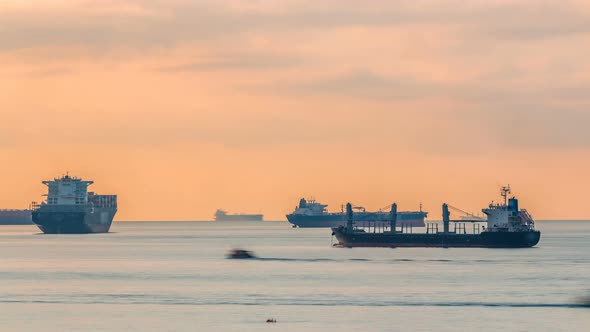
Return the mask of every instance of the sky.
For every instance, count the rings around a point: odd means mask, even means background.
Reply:
[[[590,183],[590,5],[585,1],[421,1],[193,0],[100,1],[0,0],[0,208],[26,208],[31,201],[40,201],[46,189],[40,182],[66,173],[95,181],[93,191],[120,196],[117,220],[208,220],[218,207],[234,212],[264,213],[267,220],[283,220],[302,197],[314,197],[337,211],[347,201],[376,210],[397,201],[400,210],[417,210],[421,202],[433,219],[440,219],[440,205],[444,202],[475,213],[499,197],[500,186],[507,184],[536,219],[590,219],[587,201]]]

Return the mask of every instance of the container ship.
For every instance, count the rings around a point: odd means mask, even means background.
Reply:
[[[117,195],[99,195],[86,190],[94,181],[87,181],[66,175],[51,181],[42,181],[48,188],[47,200],[40,204],[32,203],[32,220],[45,234],[69,234],[102,233],[108,233],[117,210]]]
[[[228,214],[226,211],[219,209],[215,212],[214,219],[216,221],[262,221],[263,219],[263,215],[261,214]]]
[[[25,209],[0,209],[0,225],[32,225],[31,210]]]
[[[343,211],[336,213],[331,213],[326,210],[328,206],[317,202],[313,199],[307,200],[303,197],[294,211],[286,216],[288,221],[295,227],[308,228],[333,228],[346,225],[346,215]],[[412,227],[425,227],[424,219],[428,216],[428,212],[423,212],[421,206],[419,211],[401,211],[396,215],[400,225]],[[367,212],[364,207],[351,207],[356,211],[353,216],[355,222],[359,223],[373,221],[387,221],[390,219],[389,212],[378,211],[376,212]]]
[[[487,228],[483,227],[480,233],[478,224],[474,224],[482,220],[474,220],[472,235],[467,233],[464,226],[467,219],[451,220],[449,205],[443,203],[443,230],[438,232],[438,224],[428,225],[427,233],[413,233],[407,229],[398,230],[397,223],[397,205],[393,204],[391,208],[389,225],[381,223],[373,223],[373,230],[355,227],[352,206],[347,203],[347,225],[331,229],[339,242],[337,245],[343,247],[441,247],[445,248],[456,247],[503,248],[524,248],[536,246],[540,239],[540,231],[535,230],[533,218],[525,209],[519,210],[518,200],[514,197],[507,199],[511,188],[503,186],[502,191],[503,203],[497,204],[492,203],[481,211],[487,216]],[[454,231],[449,230],[451,221],[455,224]]]

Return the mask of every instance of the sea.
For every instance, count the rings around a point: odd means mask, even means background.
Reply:
[[[590,221],[537,221],[542,237],[537,247],[525,249],[427,248],[332,248],[333,240],[330,229],[297,229],[284,222],[115,222],[109,234],[73,235],[44,235],[34,226],[0,226],[0,330],[9,331],[454,331],[590,331],[590,308],[583,305],[583,298],[590,295]],[[229,260],[224,255],[234,247],[253,251],[259,258],[250,260]],[[273,318],[277,323],[266,323]]]

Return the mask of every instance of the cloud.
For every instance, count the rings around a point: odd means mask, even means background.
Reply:
[[[29,74],[30,77],[39,78],[47,78],[59,76],[69,75],[74,73],[73,69],[72,68],[64,67],[48,67],[50,68],[45,68],[37,69],[30,71]]]
[[[590,97],[583,91],[590,91],[589,82],[561,81],[551,82],[544,77],[541,81],[516,83],[498,78],[484,82],[473,80],[441,83],[429,81],[419,76],[393,77],[377,74],[366,69],[353,71],[336,77],[295,82],[274,82],[256,89],[263,93],[274,88],[275,93],[303,97],[331,97],[345,100],[360,99],[370,103],[376,101],[393,105],[383,120],[373,118],[379,113],[364,110],[363,119],[395,124],[395,130],[389,132],[377,125],[376,132],[368,132],[363,136],[371,138],[376,142],[398,140],[403,137],[409,148],[431,152],[442,151],[457,153],[483,153],[490,150],[519,149],[590,149],[590,132],[586,128],[590,120]]]
[[[404,26],[410,24],[439,24],[456,28],[458,33],[473,41],[495,39],[516,39],[521,40],[557,37],[590,32],[589,10],[575,2],[544,2],[497,3],[486,1],[476,1],[467,5],[460,1],[374,1],[361,5],[357,2],[347,1],[287,1],[278,6],[272,2],[259,2],[258,6],[236,5],[244,2],[224,1],[151,1],[117,2],[84,1],[65,4],[60,2],[38,7],[29,6],[0,8],[0,50],[11,50],[62,46],[91,48],[97,51],[163,49],[189,43],[202,43],[213,39],[238,38],[248,33],[279,36],[287,32],[307,32],[346,27]]]
[[[590,113],[587,108],[563,106],[559,107],[549,105],[543,101],[533,100],[526,102],[519,103],[509,102],[497,103],[495,108],[485,108],[480,110],[474,115],[465,115],[473,121],[477,117],[477,125],[481,128],[486,128],[486,132],[500,145],[507,147],[527,150],[532,149],[571,150],[581,149],[586,150],[590,149],[590,132],[586,128],[590,120]]]
[[[467,150],[495,145],[522,147],[589,147],[588,136],[580,126],[588,121],[589,77],[580,73],[590,71],[586,59],[590,12],[583,2],[479,1],[373,1],[361,4],[356,1],[152,1],[110,1],[53,2],[42,6],[0,7],[0,53],[15,55],[12,60],[23,66],[29,79],[64,76],[86,70],[98,72],[96,58],[104,56],[110,66],[145,66],[150,74],[171,81],[178,74],[196,72],[208,84],[225,91],[211,98],[255,94],[259,100],[274,99],[304,100],[309,97],[328,101],[326,108],[337,109],[353,99],[361,105],[356,113],[368,114],[369,130],[392,118],[369,118],[377,114],[367,110],[374,103],[386,104],[396,123],[403,123],[403,113],[421,112],[426,119],[413,123],[420,128],[402,134],[373,132],[367,135],[376,142],[409,138],[416,148],[431,150],[462,145]],[[162,115],[151,118],[158,126],[134,121],[131,127],[104,122],[95,131],[88,122],[89,133],[75,132],[63,140],[76,139],[101,143],[104,128],[110,134],[105,140],[139,144],[157,137],[165,137],[164,141],[195,141],[238,146],[344,141],[350,132],[364,127],[348,122],[337,130],[324,117],[316,123],[302,116],[288,114],[266,115],[243,113],[239,110],[221,110],[230,119],[207,119],[177,116],[173,122],[164,119],[177,111],[168,107],[170,96],[163,94],[157,101]],[[72,56],[82,58],[83,65],[68,67]],[[28,54],[39,62],[39,68],[30,67]],[[180,74],[177,79],[188,85],[195,82]],[[120,56],[129,54],[134,58],[121,61]],[[426,130],[435,135],[427,140]],[[324,130],[327,126],[333,129],[328,135]],[[292,108],[282,113],[300,112]],[[465,127],[471,136],[464,138]]]
[[[49,120],[45,119],[30,119],[26,128],[6,128],[2,132],[15,141],[25,145],[40,141],[50,132],[52,145],[63,145],[74,144],[128,146],[136,147],[173,146],[177,144],[190,144],[219,145],[232,148],[247,149],[255,148],[262,149],[280,146],[318,144],[338,144],[355,139],[349,135],[350,127],[345,126],[333,127],[334,122],[321,117],[310,122],[307,114],[296,112],[256,112],[231,109],[210,111],[196,110],[189,112],[144,112],[140,115],[119,114],[115,112],[110,114],[100,114],[89,110],[85,115],[78,112],[72,112],[57,114]],[[0,135],[0,145],[4,142]]]
[[[590,33],[590,9],[581,2],[569,1],[561,2],[557,1],[553,2],[522,1],[489,6],[485,12],[480,11],[474,16],[475,20],[469,25],[474,28],[471,32],[474,38],[483,37],[487,40],[502,40],[519,42],[568,37],[573,35],[586,34]]]
[[[302,60],[292,56],[287,55],[253,54],[244,54],[237,53],[229,55],[204,56],[193,62],[187,62],[174,65],[161,66],[157,69],[162,72],[174,73],[185,72],[198,72],[224,70],[262,70],[293,67],[302,63]]]
[[[424,97],[428,95],[432,97],[437,93],[436,90],[441,88],[432,82],[428,82],[424,80],[419,80],[415,77],[391,77],[377,74],[367,69],[360,69],[332,77],[312,79],[304,81],[273,83],[259,89],[263,91],[267,91],[273,87],[276,92],[296,95],[313,96],[340,96],[348,98],[379,99],[385,100],[414,99]]]

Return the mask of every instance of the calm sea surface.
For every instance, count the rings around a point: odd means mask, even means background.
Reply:
[[[110,234],[78,235],[43,235],[33,226],[0,226],[0,327],[2,331],[344,331],[499,331],[588,331],[590,327],[590,309],[578,306],[579,297],[590,294],[590,222],[542,221],[536,224],[543,234],[537,249],[426,249],[332,248],[329,229],[294,229],[281,222],[212,223],[206,222],[115,223]],[[261,258],[254,260],[228,260],[223,257],[230,248],[239,246],[253,251]],[[277,324],[265,324],[266,318],[276,318]]]

